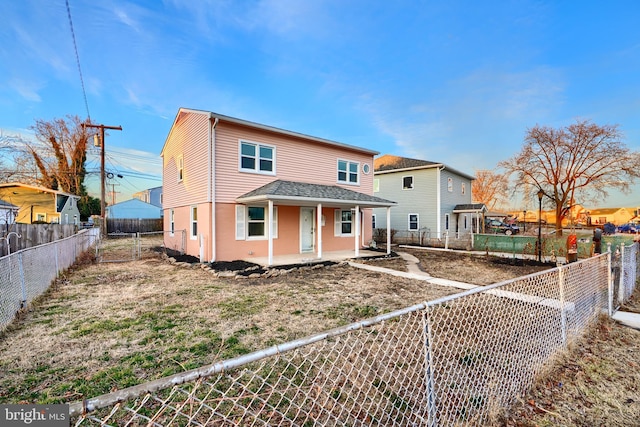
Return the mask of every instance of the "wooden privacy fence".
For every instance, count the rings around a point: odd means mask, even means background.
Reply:
[[[27,224],[16,223],[6,225],[0,224],[0,257],[16,252],[20,250],[48,243],[74,235],[77,230],[77,226],[72,224]]]
[[[162,231],[163,229],[163,219],[129,219],[107,218],[107,229],[108,233],[140,233]]]

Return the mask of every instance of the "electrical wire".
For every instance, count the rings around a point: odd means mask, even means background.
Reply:
[[[65,0],[71,32],[75,53],[79,74],[85,105],[89,121],[91,121],[87,97],[81,68],[77,46],[71,14],[70,10],[69,1]]]

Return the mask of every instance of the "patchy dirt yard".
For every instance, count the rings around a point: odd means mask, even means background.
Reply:
[[[453,288],[447,288],[341,265],[297,271],[271,278],[219,279],[206,270],[174,265],[155,257],[141,261],[106,264],[85,263],[74,268],[12,326],[0,336],[0,403],[30,402],[47,403],[74,401],[231,357],[428,300],[459,292]],[[640,425],[640,333],[604,318],[582,342],[575,344],[517,405],[505,409],[498,426],[619,426]],[[420,259],[420,267],[432,276],[484,285],[531,273],[550,266],[522,265],[517,261],[446,252],[407,250]],[[393,258],[370,261],[376,265],[406,271],[404,260]],[[640,293],[637,289],[626,310],[640,312]]]
[[[349,267],[345,265],[299,270],[271,278],[219,278],[196,264],[193,268],[171,264],[157,257],[140,261],[79,265],[63,278],[0,338],[0,402],[64,402],[89,397],[236,356],[418,303],[455,293],[460,290]]]

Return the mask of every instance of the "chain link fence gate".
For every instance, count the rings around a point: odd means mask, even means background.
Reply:
[[[153,253],[169,251],[180,254],[184,253],[186,241],[185,240],[186,230],[174,230],[175,234],[182,235],[181,239],[172,240],[177,242],[172,247],[168,248],[164,246],[164,236],[168,231],[133,233],[111,233],[101,239],[96,247],[96,257],[97,261],[102,263],[111,262],[124,262],[131,261],[153,256]]]
[[[414,306],[309,337],[105,395],[71,404],[70,414],[75,425],[220,426],[392,425],[409,426],[482,425],[529,388],[538,374],[550,364],[553,357],[586,331],[607,308],[610,270],[608,253],[553,269]]]

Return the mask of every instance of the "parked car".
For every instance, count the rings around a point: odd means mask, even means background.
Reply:
[[[520,232],[520,228],[514,224],[507,224],[499,220],[488,220],[486,223],[486,232],[493,233],[503,233],[506,235],[518,234]]]
[[[637,224],[631,223],[627,223],[621,225],[616,228],[616,232],[623,233],[636,233],[640,232],[640,229]]]
[[[615,233],[616,231],[616,227],[613,223],[609,222],[608,222],[603,225],[603,231],[605,235],[611,235]]]

